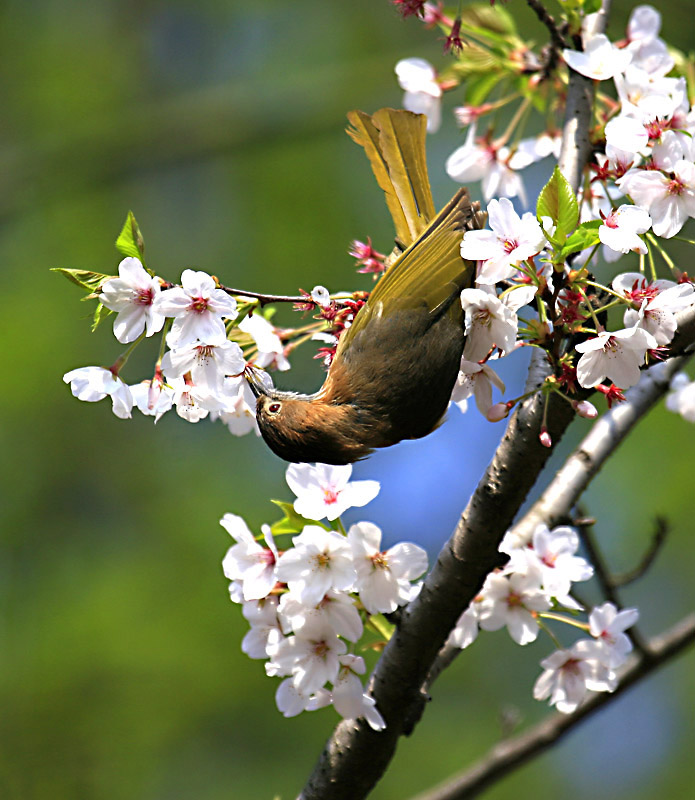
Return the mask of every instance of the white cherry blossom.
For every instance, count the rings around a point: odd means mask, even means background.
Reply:
[[[284,347],[280,338],[272,324],[260,314],[256,313],[244,318],[239,324],[239,329],[250,335],[256,343],[258,351],[253,360],[258,367],[265,368],[271,367],[280,371],[285,371],[290,368],[290,364],[284,353]]]
[[[193,383],[202,388],[206,388],[215,393],[221,391],[225,375],[238,375],[244,371],[245,362],[241,348],[237,343],[225,340],[216,345],[212,345],[195,342],[168,351],[162,358],[162,370],[168,379],[180,378],[190,371]]]
[[[307,696],[323,687],[326,682],[332,682],[336,679],[340,666],[339,657],[346,653],[347,646],[330,627],[319,623],[307,623],[301,630],[292,636],[269,642],[267,649],[269,660],[265,665],[266,673],[272,676],[291,676],[295,688],[300,694]]]
[[[340,656],[340,668],[337,677],[333,683],[331,698],[334,708],[344,719],[349,720],[363,717],[374,731],[381,731],[387,726],[377,708],[375,700],[365,692],[358,674],[364,674],[366,668],[363,657],[348,654]]]
[[[677,329],[677,322],[676,313],[695,304],[695,293],[692,284],[685,283],[676,285],[658,292],[653,296],[644,298],[639,310],[627,309],[624,315],[624,323],[627,327],[635,325],[645,330],[653,336],[659,346],[670,344]]]
[[[460,616],[454,628],[448,636],[447,644],[464,649],[474,642],[477,637],[479,630],[478,602],[475,599],[464,612]]]
[[[111,396],[113,413],[118,417],[124,419],[131,418],[131,412],[134,402],[130,389],[119,377],[114,375],[111,370],[96,366],[88,366],[71,370],[63,376],[64,382],[70,385],[73,396],[83,401],[90,402],[97,402],[107,396]]]
[[[153,417],[156,424],[164,414],[172,408],[173,402],[174,390],[164,382],[163,376],[159,370],[151,380],[147,380],[129,387],[135,404],[142,414]]]
[[[297,497],[294,503],[294,511],[308,519],[319,520],[325,518],[329,520],[335,520],[351,507],[362,507],[375,498],[379,491],[381,485],[374,480],[350,481],[353,465],[344,465],[338,466],[322,464],[291,464],[286,471],[286,481]]]
[[[579,640],[570,649],[556,651],[540,662],[544,671],[534,684],[533,695],[536,700],[549,699],[550,705],[554,705],[561,713],[572,713],[586,697],[588,691],[613,691],[618,682],[616,676],[593,657],[593,643],[588,640]]]
[[[489,289],[464,289],[461,294],[461,300],[465,315],[465,325],[466,339],[463,356],[466,361],[473,362],[483,360],[493,347],[497,347],[506,355],[514,349],[518,324],[517,314],[497,297],[492,288]]]
[[[539,629],[534,613],[548,610],[551,605],[549,595],[541,589],[539,571],[530,569],[525,573],[515,573],[508,576],[494,573],[488,576],[482,590],[482,599],[479,609],[479,624],[482,629],[492,631],[506,626],[512,639],[520,645],[524,645],[534,641],[537,637]]]
[[[269,643],[279,640],[281,633],[277,614],[278,600],[275,596],[261,599],[243,602],[242,611],[243,615],[251,625],[250,629],[242,640],[241,649],[250,659],[267,659],[267,648]]]
[[[640,378],[640,367],[644,364],[646,351],[658,347],[657,343],[653,336],[641,328],[634,327],[613,332],[607,331],[600,332],[596,337],[576,345],[576,350],[583,354],[577,364],[577,379],[583,388],[593,388],[607,377],[617,386],[624,390],[637,383]]]
[[[462,360],[459,373],[451,397],[451,402],[457,405],[462,412],[466,412],[468,398],[474,396],[477,408],[485,416],[492,405],[492,386],[494,385],[500,392],[504,393],[506,387],[499,377],[489,365]]]
[[[632,608],[619,611],[613,603],[606,602],[601,606],[594,608],[589,617],[589,623],[590,633],[597,639],[594,654],[598,661],[606,667],[613,669],[623,664],[632,650],[632,643],[624,631],[631,627],[637,622],[639,615],[638,609]]]
[[[238,543],[229,548],[222,563],[224,575],[230,580],[242,580],[242,593],[245,601],[262,599],[269,595],[276,583],[275,569],[278,553],[269,527],[265,525],[262,529],[268,547],[263,547],[256,539],[240,516],[227,512],[219,522]]]
[[[670,389],[671,390],[666,399],[666,408],[671,411],[680,414],[687,422],[695,422],[695,381],[691,381],[686,373],[680,372],[674,376],[671,382]]]
[[[327,531],[322,527],[308,524],[293,542],[293,547],[281,554],[277,562],[276,575],[279,580],[287,583],[291,592],[305,605],[312,606],[317,605],[331,589],[339,591],[350,590],[354,584],[356,576],[352,560],[351,550],[345,537],[334,531]]]
[[[679,232],[689,217],[695,216],[695,163],[680,159],[674,166],[671,173],[667,175],[659,170],[630,169],[623,177],[616,181],[622,192],[629,195],[636,204],[648,211],[651,217],[653,230],[656,235],[666,238],[671,238]]]
[[[411,581],[419,577],[427,568],[427,553],[420,547],[411,543],[399,543],[385,551],[380,550],[382,531],[374,524],[367,522],[362,522],[351,526],[348,532],[348,539],[357,576],[356,589],[359,593],[360,600],[370,614],[394,612],[398,606],[408,603],[411,596]]]
[[[151,277],[137,258],[129,257],[121,261],[118,268],[119,277],[107,281],[102,285],[99,300],[107,308],[117,313],[113,328],[115,336],[120,343],[133,343],[146,329],[148,338],[162,329],[166,317],[156,309],[154,303],[161,290],[159,279]]]
[[[339,635],[353,642],[357,642],[363,633],[363,623],[354,601],[350,595],[343,592],[328,591],[316,605],[308,606],[303,603],[294,595],[291,590],[282,595],[280,599],[279,614],[284,632],[298,631],[309,621],[329,626]]]
[[[563,58],[570,68],[587,77],[597,80],[606,80],[625,71],[632,58],[632,54],[627,50],[620,50],[613,45],[604,34],[596,34],[587,41],[585,39],[583,52],[567,49],[562,52]]]
[[[223,318],[234,319],[237,315],[236,301],[217,286],[211,276],[204,272],[187,269],[181,275],[182,286],[166,290],[160,293],[155,302],[154,309],[157,313],[174,318],[172,328],[167,337],[167,344],[173,349],[199,340],[204,344],[216,345],[224,343],[226,336]]]
[[[480,284],[493,284],[512,277],[516,266],[526,259],[538,254],[547,243],[544,233],[534,215],[528,212],[519,217],[508,198],[490,201],[487,209],[490,230],[474,230],[466,232],[461,243],[461,255],[465,259],[483,262],[475,281]]]
[[[403,107],[411,112],[425,114],[427,118],[427,131],[434,134],[439,128],[441,121],[441,101],[442,91],[436,79],[436,71],[429,62],[420,58],[409,58],[399,61],[396,65],[395,70],[399,85],[404,90]]]
[[[644,234],[651,226],[651,219],[649,215],[644,209],[631,205],[621,205],[606,216],[598,230],[598,234],[600,241],[612,250],[624,254],[631,251],[646,254],[647,247],[644,241],[640,238],[639,234]]]

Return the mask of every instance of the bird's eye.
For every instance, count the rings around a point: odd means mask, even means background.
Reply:
[[[269,414],[276,414],[280,411],[281,407],[281,403],[277,402],[272,402],[267,408]]]

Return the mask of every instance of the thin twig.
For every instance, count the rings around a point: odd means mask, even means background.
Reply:
[[[568,46],[568,45],[557,26],[553,17],[548,12],[544,5],[538,0],[527,0],[527,2],[538,18],[546,27],[549,31],[554,50],[559,51]]]
[[[230,295],[237,296],[247,297],[258,300],[261,307],[267,304],[275,302],[312,303],[315,307],[317,304],[312,299],[310,295],[293,296],[258,293],[229,287],[219,284],[219,288]]]
[[[649,547],[636,567],[631,570],[621,574],[613,575],[611,579],[612,586],[615,588],[620,588],[629,584],[641,578],[647,571],[655,559],[664,543],[669,531],[668,521],[665,518],[658,516],[655,522],[655,530]]]
[[[605,599],[619,609],[623,607],[616,590],[611,573],[595,540],[593,532],[593,520],[576,518],[572,523],[578,530],[590,562],[594,568],[594,575],[600,587]],[[637,650],[644,655],[648,647],[637,628],[633,626],[630,630],[630,636]]]
[[[649,641],[647,656],[633,655],[622,670],[618,686],[613,693],[595,693],[573,713],[568,715],[554,714],[515,737],[502,741],[490,750],[488,754],[471,767],[439,787],[419,795],[412,800],[468,800],[479,795],[483,790],[554,745],[582,721],[601,708],[610,703],[630,687],[655,671],[695,642],[695,614],[691,614],[665,633]]]

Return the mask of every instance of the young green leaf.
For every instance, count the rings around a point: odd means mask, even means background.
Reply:
[[[599,243],[598,228],[603,224],[601,220],[591,220],[580,225],[577,229],[565,242],[559,255],[563,260],[571,254],[594,246]]]
[[[73,283],[90,292],[94,292],[98,290],[104,282],[118,276],[102,274],[86,270],[59,268],[52,268],[51,271],[57,271]]]
[[[544,216],[550,217],[556,227],[554,238],[561,241],[576,228],[579,218],[579,209],[575,194],[557,165],[551,177],[543,188],[538,198],[536,215],[540,219]]]
[[[271,532],[275,535],[299,533],[303,530],[305,526],[310,524],[319,525],[327,530],[331,529],[322,523],[317,521],[307,519],[303,517],[295,512],[292,503],[275,500],[270,500],[284,512],[285,516],[280,520],[271,525]]]
[[[120,253],[127,257],[134,257],[139,259],[143,265],[145,265],[144,254],[145,247],[143,238],[138,225],[132,211],[129,211],[124,225],[116,241],[116,247]]]
[[[100,302],[96,307],[91,328],[92,333],[96,330],[102,321],[113,312],[105,307]]]

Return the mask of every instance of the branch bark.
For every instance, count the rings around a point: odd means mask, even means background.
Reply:
[[[613,693],[597,693],[570,715],[556,713],[515,737],[505,740],[494,747],[477,763],[459,775],[434,789],[419,795],[412,800],[469,800],[512,771],[547,750],[575,728],[582,721],[612,701],[633,685],[654,672],[695,642],[695,614],[691,614],[665,633],[649,641],[645,656],[634,655],[626,664],[622,672],[619,685]]]

